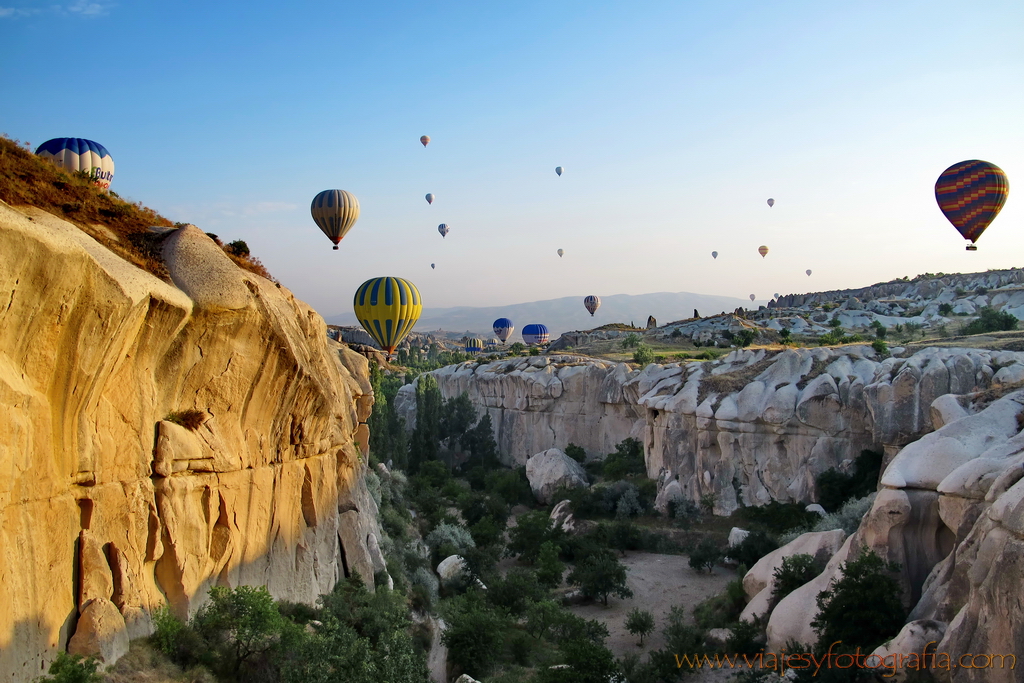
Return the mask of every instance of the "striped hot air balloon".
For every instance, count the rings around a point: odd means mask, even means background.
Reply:
[[[478,338],[474,338],[466,340],[464,348],[466,353],[478,353],[482,352],[484,348],[484,344],[482,340]]]
[[[1001,210],[1008,196],[1009,186],[1005,173],[997,166],[986,161],[970,160],[958,163],[946,169],[937,180],[935,187],[936,200],[943,213],[964,238],[970,241],[967,250],[977,250],[975,243]]]
[[[355,224],[359,216],[360,210],[359,203],[355,196],[345,190],[324,190],[314,197],[311,206],[311,212],[313,220],[334,244],[333,250],[338,250],[338,243]]]
[[[91,140],[76,138],[56,138],[47,141],[38,147],[35,153],[39,156],[49,160],[72,173],[82,171],[90,174],[96,184],[104,189],[108,189],[114,175],[114,163],[110,154],[105,147]]]
[[[399,277],[377,277],[369,280],[360,285],[354,296],[354,311],[361,325],[390,357],[396,348],[412,329],[420,316],[422,309],[422,302],[417,287],[412,283]]]
[[[444,239],[450,230],[448,224],[439,224],[438,227],[438,231]]]
[[[767,254],[769,252],[769,248],[763,245],[758,248],[758,253],[764,258]]]
[[[584,303],[585,307],[593,318],[595,311],[601,306],[601,301],[599,297],[595,295],[590,295],[584,298]]]
[[[429,144],[430,140],[430,137],[426,135],[422,135],[420,139],[421,144],[425,147]]]
[[[485,346],[490,349],[493,349],[501,345],[503,343],[499,339],[495,338],[491,338],[485,342]]]
[[[549,332],[547,327],[542,324],[530,324],[523,327],[522,335],[524,342],[528,345],[538,345],[547,343],[549,340]]]
[[[493,326],[493,330],[495,334],[501,341],[503,344],[511,336],[515,328],[513,323],[510,319],[502,317],[494,321]]]

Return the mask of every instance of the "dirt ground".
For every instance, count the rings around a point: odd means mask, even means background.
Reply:
[[[568,608],[573,613],[588,619],[596,619],[607,625],[610,634],[605,644],[617,658],[630,652],[640,654],[665,647],[665,640],[662,633],[672,606],[682,606],[687,614],[687,623],[693,623],[692,608],[705,599],[724,591],[726,584],[737,577],[734,571],[716,567],[711,574],[696,572],[690,568],[687,555],[669,555],[630,551],[621,561],[627,567],[627,584],[634,594],[633,598],[621,599],[610,595],[607,608],[599,602],[594,604],[573,606]],[[639,639],[626,631],[625,624],[628,613],[636,608],[651,612],[655,620],[655,631],[644,639],[643,649],[637,646]],[[717,671],[701,673],[689,679],[694,683],[709,683],[727,680],[734,672]]]

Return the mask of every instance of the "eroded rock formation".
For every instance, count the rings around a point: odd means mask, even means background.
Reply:
[[[192,226],[174,232],[162,244],[173,285],[125,263],[75,227],[39,210],[0,207],[0,679],[31,681],[74,636],[77,646],[115,653],[123,647],[122,635],[141,636],[151,631],[151,610],[166,604],[183,617],[200,607],[210,585],[267,585],[274,597],[311,602],[347,573],[358,571],[372,584],[374,565],[369,549],[378,533],[375,505],[363,486],[361,448],[366,449],[372,397],[365,359],[327,339],[323,319],[284,288],[237,268],[207,236]],[[174,423],[172,412],[197,411],[201,423],[193,431]]]

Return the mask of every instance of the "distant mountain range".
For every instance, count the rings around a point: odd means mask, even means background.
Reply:
[[[414,330],[423,333],[439,330],[493,336],[492,325],[494,320],[501,317],[511,318],[517,329],[510,341],[520,340],[522,327],[533,322],[547,325],[553,340],[566,331],[591,329],[609,323],[632,323],[639,327],[645,327],[649,314],[662,324],[691,317],[695,309],[703,316],[750,306],[750,301],[732,297],[681,292],[676,293],[663,292],[638,295],[622,294],[602,297],[601,305],[592,318],[583,306],[583,296],[569,297],[504,306],[477,307],[425,308]],[[359,325],[354,314],[347,312],[325,318],[330,325]]]

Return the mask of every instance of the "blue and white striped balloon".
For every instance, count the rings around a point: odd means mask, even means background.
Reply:
[[[530,324],[523,327],[522,335],[524,342],[529,345],[538,345],[547,343],[549,340],[549,332],[547,327],[542,324]]]
[[[494,321],[493,326],[493,330],[496,336],[504,343],[511,335],[515,329],[513,323],[510,319],[502,317]]]
[[[89,173],[97,184],[104,189],[108,189],[114,175],[114,163],[110,154],[102,145],[91,140],[75,138],[55,138],[45,142],[37,148],[36,154],[53,162],[71,172],[83,171]]]

